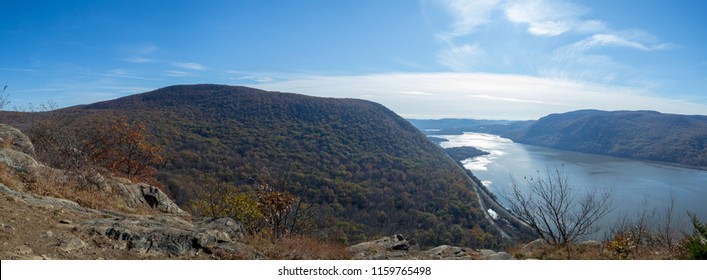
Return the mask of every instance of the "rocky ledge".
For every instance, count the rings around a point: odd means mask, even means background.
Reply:
[[[407,239],[400,234],[354,245],[347,249],[352,255],[352,259],[367,260],[511,260],[515,258],[506,252],[497,252],[490,250],[476,250],[468,248],[445,245],[426,250],[422,250],[412,241]]]

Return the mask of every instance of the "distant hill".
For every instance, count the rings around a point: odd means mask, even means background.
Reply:
[[[162,147],[167,162],[159,170],[157,178],[175,198],[184,207],[203,186],[205,177],[246,188],[254,183],[272,178],[287,179],[286,189],[308,202],[317,205],[321,234],[351,243],[401,232],[424,246],[450,244],[494,248],[502,240],[484,217],[484,211],[480,208],[469,179],[453,160],[408,122],[383,106],[372,102],[350,99],[317,98],[296,94],[264,91],[251,88],[217,85],[185,85],[165,87],[154,91],[88,105],[78,106],[41,114],[0,114],[0,121],[15,122],[21,127],[27,127],[30,118],[74,118],[70,124],[88,131],[105,120],[121,116],[144,123],[152,134],[151,139]]]
[[[616,111],[583,110],[559,114],[552,114],[538,120],[521,132],[509,137],[516,142],[567,150],[645,160],[653,160],[680,164],[700,168],[707,168],[707,116],[664,114],[652,111]]]

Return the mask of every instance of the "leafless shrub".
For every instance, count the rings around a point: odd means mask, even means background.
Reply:
[[[538,178],[526,178],[525,192],[517,184],[513,182],[513,190],[508,199],[512,212],[525,222],[543,239],[551,244],[566,245],[579,239],[598,232],[598,222],[611,211],[611,190],[603,189],[598,192],[589,192],[580,196],[572,186],[562,169],[551,170],[547,168],[544,173],[538,172]]]

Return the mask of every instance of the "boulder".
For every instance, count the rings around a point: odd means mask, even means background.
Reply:
[[[33,145],[29,138],[25,135],[19,130],[11,126],[4,124],[0,124],[0,148],[6,149],[10,149],[21,152],[30,156],[33,157],[35,156],[35,150]]]
[[[466,248],[446,245],[442,245],[422,252],[422,254],[426,256],[430,259],[445,260],[471,260],[470,250]]]
[[[159,211],[164,213],[186,215],[188,214],[180,208],[163,192],[158,188],[150,185],[144,184],[125,183],[115,180],[108,183],[113,190],[117,191],[125,200],[128,206],[135,207],[145,206]]]
[[[0,149],[0,162],[6,165],[14,170],[19,173],[28,174],[36,174],[40,167],[40,164],[31,156],[23,152],[13,149],[2,148],[4,149]]]
[[[241,240],[246,237],[246,232],[242,224],[230,218],[202,218],[202,219],[195,221],[194,225],[207,231],[214,232],[213,234],[218,242],[225,241],[237,241]]]
[[[384,237],[380,239],[372,241],[360,243],[352,246],[347,249],[352,254],[355,259],[392,259],[405,258],[408,254],[400,254],[410,249],[410,242],[404,238],[400,233],[389,237]]]

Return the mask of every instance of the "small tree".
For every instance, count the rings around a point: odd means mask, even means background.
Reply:
[[[89,160],[111,171],[126,176],[131,179],[144,180],[150,180],[156,172],[155,166],[164,160],[160,154],[160,147],[150,143],[145,139],[146,131],[146,127],[140,123],[132,124],[128,122],[126,118],[121,118],[116,121],[99,126],[94,132],[91,139],[85,144],[89,152],[88,156]]]
[[[707,224],[702,224],[699,219],[695,213],[689,213],[693,226],[693,235],[686,237],[683,241],[682,247],[684,248],[686,254],[686,258],[691,259],[698,259],[703,260],[707,259]]]
[[[221,217],[229,217],[242,223],[250,233],[262,233],[277,238],[292,234],[314,233],[321,229],[315,222],[315,208],[295,195],[283,189],[279,190],[271,185],[264,183],[259,184],[254,190],[240,190],[235,186],[220,182],[205,176],[202,180],[203,187],[197,191],[197,198],[189,203],[191,208],[198,215],[216,218]]]
[[[551,244],[566,245],[582,237],[596,233],[598,229],[597,224],[611,209],[611,192],[607,190],[599,192],[589,192],[581,196],[576,193],[562,169],[553,170],[547,169],[543,175],[539,170],[537,178],[526,178],[526,192],[522,191],[517,184],[513,182],[513,191],[508,199],[513,213],[523,220],[543,239]]]
[[[223,183],[218,183],[211,179],[206,179],[207,184],[203,189],[199,191],[197,199],[190,202],[191,209],[201,216],[216,218],[223,217],[229,217],[242,223],[246,230],[250,233],[257,233],[262,227],[263,216],[260,205],[255,195],[251,193],[239,192],[236,188]]]

